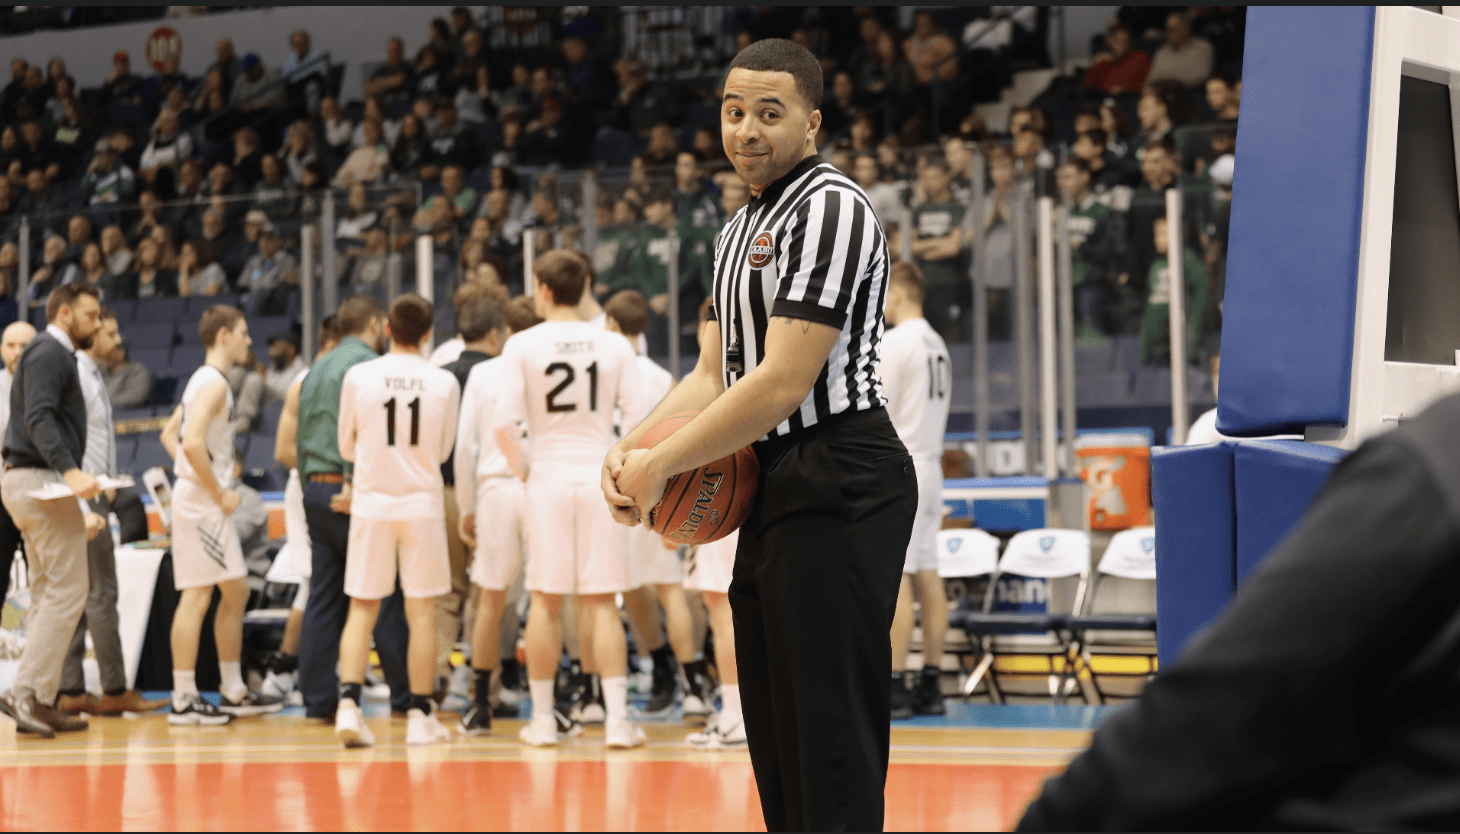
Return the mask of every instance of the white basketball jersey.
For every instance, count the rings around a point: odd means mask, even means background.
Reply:
[[[642,410],[645,416],[652,411],[668,394],[674,384],[672,375],[647,356],[637,355],[637,364],[641,386],[642,396],[640,401]],[[637,425],[624,422],[621,413],[615,412],[615,423],[620,437],[633,430]]]
[[[535,472],[542,465],[597,470],[613,442],[615,408],[621,408],[625,424],[635,425],[643,418],[642,391],[635,351],[623,337],[581,321],[547,321],[512,336],[504,347],[501,386],[492,422],[493,428],[513,427],[524,420],[532,446],[529,461]]]
[[[459,492],[469,479],[480,480],[497,477],[515,477],[497,443],[491,422],[500,390],[503,361],[500,356],[479,363],[471,368],[462,397],[461,413],[457,442],[457,482]],[[475,467],[467,467],[471,459],[475,459]]]
[[[906,320],[885,332],[881,346],[882,357],[879,374],[882,380],[890,418],[898,435],[914,458],[940,458],[951,404],[952,382],[951,363],[945,342],[924,318]]]
[[[449,457],[455,441],[460,395],[458,382],[451,372],[433,366],[419,354],[391,353],[350,367],[342,382],[337,439],[342,457],[355,463],[352,496],[352,515],[391,520],[444,518],[444,484],[440,467]]]
[[[225,390],[225,408],[211,421],[206,430],[206,446],[214,476],[222,489],[230,489],[233,483],[235,429],[234,424],[234,398],[226,376],[215,367],[205,364],[192,374],[185,388],[181,399],[182,415],[175,467],[176,477],[202,484],[182,447],[182,442],[194,417],[194,403],[201,389],[212,382],[221,381]]]

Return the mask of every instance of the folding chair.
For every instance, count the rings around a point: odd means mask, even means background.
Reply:
[[[945,651],[973,656],[975,665],[984,662],[983,642],[975,636],[967,634],[955,624],[960,613],[974,613],[970,606],[983,601],[991,577],[997,569],[1000,542],[998,538],[981,529],[947,529],[937,533],[938,573],[946,582],[952,580],[961,583],[966,595],[959,599],[956,608],[950,612],[950,628],[945,638]],[[987,693],[997,703],[997,694],[991,685]]]
[[[1155,529],[1147,526],[1122,531],[1113,537],[1094,573],[1084,612],[1069,621],[1073,653],[1077,661],[1068,674],[1076,677],[1087,702],[1105,703],[1106,694],[1099,685],[1099,675],[1154,678],[1157,651]],[[1097,674],[1092,663],[1095,654],[1146,658],[1146,669],[1140,672],[1106,670]]]
[[[987,674],[992,698],[1003,698],[994,663],[998,656],[1045,656],[1051,699],[1063,701],[1074,681],[1064,681],[1070,663],[1070,644],[1065,632],[1069,618],[1083,607],[1090,574],[1090,534],[1076,530],[1038,529],[1019,533],[1009,542],[985,593],[983,610],[977,613],[967,612],[949,620],[971,636],[977,633],[984,647],[984,657],[964,685],[965,695],[973,692],[982,678]],[[1060,657],[1064,665],[1057,671],[1053,658]]]

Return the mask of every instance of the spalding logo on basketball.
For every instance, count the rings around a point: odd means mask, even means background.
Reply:
[[[759,269],[769,264],[774,254],[773,240],[769,233],[765,232],[756,237],[749,248],[748,261],[751,267]]]
[[[693,470],[676,474],[668,479],[662,501],[649,512],[645,525],[671,543],[692,545],[705,544],[725,537],[742,525],[752,509],[758,484],[759,461],[749,447]],[[669,416],[646,432],[639,443],[639,448],[651,448],[691,420],[697,412],[683,412]]]

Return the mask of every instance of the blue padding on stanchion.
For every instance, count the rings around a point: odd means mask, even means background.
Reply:
[[[1370,82],[1374,9],[1366,7],[1251,7],[1247,19],[1243,71],[1242,123],[1237,148],[1221,346],[1223,374],[1218,407],[1218,429],[1225,435],[1247,437],[1294,432],[1313,424],[1341,425],[1347,422]]]
[[[1152,457],[1152,482],[1155,516],[1157,576],[1158,657],[1163,669],[1173,662],[1191,637],[1219,614],[1235,591],[1235,509],[1233,497],[1233,444],[1225,442],[1203,446],[1155,448]]]
[[[1236,556],[1237,580],[1239,584],[1280,542],[1302,517],[1344,452],[1336,448],[1299,441],[1247,441],[1234,444],[1234,479],[1237,511]]]

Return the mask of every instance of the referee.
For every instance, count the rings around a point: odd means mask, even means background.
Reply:
[[[660,500],[667,478],[754,444],[762,472],[756,504],[741,533],[730,591],[745,722],[765,823],[770,830],[882,829],[889,742],[889,631],[917,502],[917,485],[911,459],[886,414],[877,367],[889,262],[885,238],[864,192],[814,152],[824,77],[812,53],[790,41],[770,38],[749,46],[734,58],[725,81],[721,118],[724,149],[752,193],[751,202],[727,223],[717,242],[711,316],[703,349],[697,367],[605,460],[603,489],[619,520],[632,525]],[[701,414],[652,450],[633,450],[648,426],[683,410]]]

